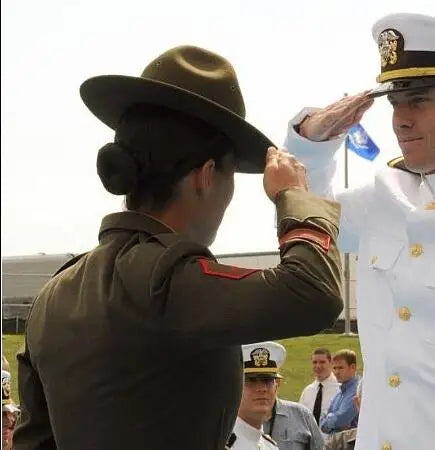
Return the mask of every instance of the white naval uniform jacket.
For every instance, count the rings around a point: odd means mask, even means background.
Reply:
[[[313,191],[335,199],[341,203],[341,221],[339,243],[342,251],[358,253],[357,286],[357,313],[361,347],[364,360],[364,380],[356,449],[361,450],[424,450],[435,447],[435,197],[435,174],[427,176],[425,184],[419,175],[388,167],[378,172],[373,181],[362,187],[334,193],[332,182],[336,167],[335,154],[344,138],[323,142],[313,142],[299,136],[292,127],[301,121],[307,112],[303,112],[290,121],[285,147],[305,165]]]
[[[258,429],[253,427],[241,419],[242,418],[237,417],[233,432],[236,436],[236,440],[230,450],[278,450],[277,446],[273,444],[272,440],[268,437],[264,436],[262,429]]]

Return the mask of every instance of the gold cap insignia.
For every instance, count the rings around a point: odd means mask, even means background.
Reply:
[[[388,65],[393,65],[397,63],[398,59],[398,53],[397,49],[400,36],[397,32],[391,29],[383,31],[379,36],[378,41],[379,52],[381,57],[381,63],[382,67],[386,67]]]
[[[270,351],[265,348],[257,348],[252,351],[250,355],[252,360],[254,361],[254,365],[257,367],[267,367],[269,363],[270,355]]]

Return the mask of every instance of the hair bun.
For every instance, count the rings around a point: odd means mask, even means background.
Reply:
[[[118,143],[108,143],[99,150],[97,158],[97,172],[106,190],[111,193],[117,195],[126,195],[132,192],[137,186],[139,175],[139,168],[136,162],[130,153]]]

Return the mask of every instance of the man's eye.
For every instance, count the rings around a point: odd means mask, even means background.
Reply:
[[[411,99],[410,103],[418,103],[425,102],[427,99],[423,97],[414,97],[416,98]]]

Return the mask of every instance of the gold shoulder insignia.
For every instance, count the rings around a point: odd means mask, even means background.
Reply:
[[[410,173],[414,173],[406,167],[404,161],[404,157],[402,156],[398,157],[397,157],[391,160],[387,163],[388,167],[397,169],[405,171]]]
[[[262,432],[262,437],[274,445],[277,446],[277,442],[272,439],[270,435],[263,433]]]

